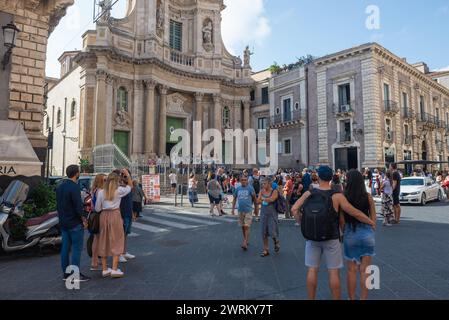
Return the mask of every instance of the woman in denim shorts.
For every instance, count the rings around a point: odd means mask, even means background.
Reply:
[[[356,295],[357,273],[360,273],[361,292],[360,296],[361,300],[366,300],[368,296],[368,290],[366,286],[366,282],[367,276],[366,271],[367,267],[371,265],[372,258],[375,254],[374,248],[375,246],[375,230],[370,226],[360,222],[348,214],[344,213],[342,221],[344,225],[344,257],[347,262],[347,283],[349,298],[354,301]],[[347,185],[344,193],[347,199],[353,206],[367,215],[372,221],[376,222],[376,214],[375,205],[372,196],[366,190],[362,174],[356,170],[350,170],[347,174]]]

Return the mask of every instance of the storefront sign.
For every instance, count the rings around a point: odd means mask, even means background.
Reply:
[[[17,173],[14,167],[15,166],[0,166],[0,175],[17,175]]]

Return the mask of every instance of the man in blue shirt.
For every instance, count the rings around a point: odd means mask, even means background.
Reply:
[[[249,239],[250,229],[252,221],[253,204],[256,204],[256,196],[254,188],[248,184],[248,176],[242,175],[240,179],[241,186],[237,187],[234,192],[233,198],[232,209],[232,213],[234,216],[235,212],[236,202],[238,201],[239,222],[239,226],[242,227],[243,236],[243,240],[242,249],[246,251],[248,247]],[[255,215],[257,216],[258,207],[259,206],[255,205]]]
[[[57,209],[62,236],[61,261],[61,265],[64,276],[63,277],[64,281],[75,271],[69,272],[69,266],[78,268],[79,272],[81,254],[83,247],[84,229],[87,228],[87,219],[83,216],[84,212],[80,189],[77,183],[80,173],[78,165],[70,165],[66,170],[66,174],[69,179],[64,179],[62,183],[58,186],[56,191],[57,201]],[[79,278],[74,281],[88,281],[90,278],[79,273]],[[71,251],[71,259],[68,258]]]
[[[124,224],[125,242],[125,252],[120,256],[119,261],[122,263],[128,262],[127,261],[135,258],[135,256],[126,251],[127,247],[127,240],[128,236],[131,232],[133,212],[132,191],[129,194],[121,199],[120,208],[121,213]],[[122,180],[122,185],[129,185],[132,180],[131,173],[129,169],[123,169],[120,173]]]

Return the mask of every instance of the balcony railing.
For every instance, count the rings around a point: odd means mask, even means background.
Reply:
[[[408,146],[412,145],[413,138],[412,135],[407,135],[405,136],[404,137],[404,145]]]
[[[338,142],[341,143],[349,143],[353,141],[352,135],[351,132],[345,131],[341,132],[340,131],[338,138],[339,139]]]
[[[296,110],[289,113],[285,113],[276,115],[271,117],[270,125],[279,125],[291,123],[303,120],[305,119],[305,112],[302,110]]]
[[[446,125],[445,121],[441,120],[436,120],[437,127],[441,129],[445,129],[446,127]]]
[[[385,134],[385,140],[386,142],[390,142],[390,143],[394,141],[394,132],[392,131],[386,131]]]
[[[351,103],[352,104],[334,105],[336,114],[339,115],[347,114],[355,112],[354,111],[353,104]]]
[[[418,117],[417,121],[428,125],[435,125],[437,124],[436,117],[430,114],[425,112],[421,112]]]
[[[398,113],[399,109],[398,108],[398,103],[394,101],[390,100],[384,100],[384,109],[385,113],[394,114]]]
[[[406,108],[404,109],[403,110],[403,118],[407,120],[410,120],[415,118],[415,113],[413,109],[411,108]]]
[[[171,62],[185,66],[192,67],[194,66],[194,60],[195,60],[194,56],[192,56],[186,55],[180,52],[175,50],[171,50],[170,54],[170,58]]]

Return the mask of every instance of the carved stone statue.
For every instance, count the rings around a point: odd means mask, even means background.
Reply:
[[[249,46],[246,46],[245,50],[244,51],[244,65],[245,67],[250,66],[250,58],[253,53],[250,51]]]
[[[206,50],[207,51],[211,51],[213,48],[213,25],[211,20],[209,19],[207,19],[204,23],[203,30],[202,28],[203,38],[203,46]]]
[[[163,1],[158,1],[157,4],[156,20],[157,24],[157,29],[163,29],[164,23],[165,14],[164,11],[164,6],[162,2]]]

